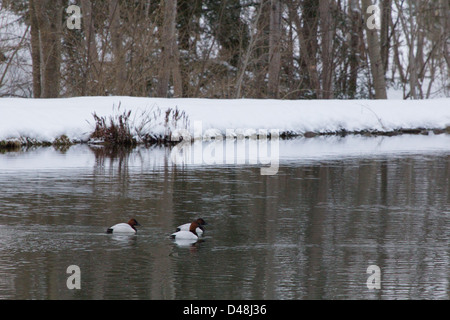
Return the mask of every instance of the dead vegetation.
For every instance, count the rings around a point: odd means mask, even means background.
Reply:
[[[178,109],[177,107],[168,109],[164,111],[156,105],[137,114],[133,114],[131,110],[121,110],[120,103],[115,114],[108,117],[104,116],[100,116],[95,113],[93,115],[95,122],[95,128],[90,137],[90,142],[98,144],[112,144],[122,146],[135,146],[138,144],[160,144],[164,145],[173,144],[172,137],[175,130],[187,130],[189,123],[189,119],[185,112]]]

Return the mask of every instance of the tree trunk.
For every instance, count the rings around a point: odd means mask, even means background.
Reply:
[[[167,97],[171,72],[172,71],[174,83],[174,92],[175,96],[182,96],[182,87],[181,74],[179,66],[179,61],[175,61],[179,58],[176,34],[177,0],[164,0],[164,18],[161,35],[161,41],[162,45],[161,52],[161,61],[158,80],[158,86],[157,95],[160,97]]]
[[[61,44],[62,22],[62,16],[63,10],[62,1],[46,0],[34,0],[35,7],[37,16],[40,39],[41,75],[41,98],[55,98],[59,97],[61,72],[60,68],[61,62]]]
[[[177,98],[181,98],[183,95],[183,84],[180,66],[180,55],[176,36],[174,36],[172,45],[173,57],[171,61],[171,66],[172,74],[174,89],[174,97]]]
[[[448,0],[440,0],[440,6],[442,10],[440,14],[441,16],[441,33],[443,45],[442,46],[442,53],[446,62],[447,66],[447,74],[450,79],[450,41],[448,41],[449,37],[448,33],[450,29],[450,5]],[[450,86],[448,86],[446,90],[450,90]]]
[[[122,96],[125,92],[126,86],[126,68],[125,57],[122,40],[121,31],[120,19],[121,11],[121,6],[119,0],[110,0],[109,4],[110,22],[110,30],[114,61],[113,64],[115,72],[115,93]]]
[[[256,57],[254,70],[255,74],[254,87],[254,97],[259,99],[263,98],[267,98],[267,92],[266,77],[268,72],[267,67],[269,64],[269,52],[268,54],[269,42],[268,36],[270,33],[270,11],[271,0],[261,0],[257,9],[257,16],[255,22],[255,27],[250,32],[250,41],[247,50],[248,53],[245,58],[246,61],[245,66],[252,62],[250,58],[252,54]]]
[[[41,68],[40,45],[40,35],[38,22],[38,18],[36,12],[35,0],[29,0],[29,7],[30,21],[31,31],[30,30],[31,37],[31,48],[32,66],[33,88],[33,94],[34,98],[41,98]]]
[[[316,1],[299,1],[302,12],[303,26],[299,15],[297,14],[298,6],[293,5],[289,6],[290,19],[294,22],[296,28],[299,41],[300,59],[300,71],[307,80],[307,85],[308,89],[314,91],[316,98],[321,98],[321,93],[319,75],[317,69],[316,57],[317,49],[317,19],[315,16],[315,9]]]
[[[362,32],[361,27],[361,15],[357,0],[350,0],[349,3],[348,14],[350,18],[351,22],[351,29],[350,44],[349,46],[350,50],[350,54],[349,61],[350,65],[348,90],[348,94],[350,99],[355,99],[357,92],[357,84],[358,74],[360,63],[360,39],[361,41],[360,33]]]
[[[322,37],[322,41],[321,45],[322,49],[322,72],[321,76],[322,82],[322,92],[321,97],[324,99],[333,99],[332,80],[333,65],[332,46],[332,38],[333,34],[331,22],[332,21],[330,3],[332,2],[328,0],[320,0],[319,3],[320,21]]]
[[[410,87],[410,95],[413,99],[417,99],[416,88],[418,79],[417,76],[417,67],[416,62],[417,64],[416,58],[414,53],[414,49],[416,41],[416,34],[417,30],[415,27],[413,14],[412,1],[408,1],[409,11],[409,20],[410,24],[409,37],[409,53]]]
[[[294,13],[294,21],[297,27],[300,45],[300,49],[302,58],[302,67],[304,67],[308,70],[309,80],[309,88],[315,92],[315,98],[320,99],[322,95],[318,70],[317,66],[318,36],[318,16],[317,18],[318,5],[317,0],[304,0],[300,1],[302,13],[303,27],[298,14]]]
[[[389,33],[391,22],[392,0],[382,0],[381,5],[381,31],[380,29],[381,58],[383,62],[383,68],[384,74],[385,76],[388,69],[389,61],[390,39]]]
[[[384,74],[384,69],[383,62],[381,56],[380,43],[378,34],[376,28],[370,29],[366,26],[366,31],[368,51],[369,55],[371,72],[373,77],[374,86],[375,92],[375,99],[387,99],[386,82]],[[362,0],[362,9],[364,13],[366,25],[369,19],[370,15],[367,11],[368,7],[372,5],[372,0]]]
[[[83,72],[85,80],[82,85],[81,91],[83,95],[87,95],[88,89],[88,84],[90,84],[92,79],[97,79],[97,76],[100,71],[99,68],[99,58],[97,50],[97,46],[95,41],[95,37],[94,20],[92,13],[92,4],[91,0],[81,0],[82,9],[83,15],[83,19],[85,34],[85,38],[82,39],[82,46],[86,53],[85,64]],[[95,88],[89,88],[91,92],[95,92]]]
[[[279,79],[281,64],[281,4],[279,0],[271,0],[270,13],[269,43],[269,55],[268,78],[268,94],[270,98],[278,98],[279,92]]]

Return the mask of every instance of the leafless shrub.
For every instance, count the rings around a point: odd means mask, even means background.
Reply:
[[[122,113],[110,116],[108,121],[106,117],[100,117],[94,112],[93,116],[95,121],[95,130],[91,135],[91,139],[99,140],[107,144],[114,144],[118,145],[129,146],[136,145],[136,140],[133,136],[132,131],[132,126],[130,122],[131,111],[124,110]],[[120,111],[120,105],[119,103],[118,111]]]
[[[109,122],[106,116],[101,117],[94,113],[93,115],[95,122],[95,129],[91,136],[91,140],[102,143],[129,146],[133,146],[139,143],[150,144],[172,144],[172,134],[177,130],[187,129],[189,125],[189,120],[187,114],[183,111],[179,110],[178,107],[168,109],[164,111],[156,105],[149,109],[145,109],[137,115],[132,116],[132,111],[123,111],[109,117]],[[120,104],[117,110],[120,111]]]
[[[151,109],[145,110],[140,115],[138,124],[135,126],[136,134],[138,138],[138,141],[148,144],[172,144],[172,136],[175,130],[187,129],[189,125],[189,119],[185,112],[178,109],[178,107],[172,108],[168,108],[165,112],[157,106],[153,106]]]

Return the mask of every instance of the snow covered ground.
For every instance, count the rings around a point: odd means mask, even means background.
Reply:
[[[138,122],[143,110],[151,110],[157,107],[164,111],[170,108],[184,110],[189,117],[191,134],[198,138],[208,132],[219,132],[225,135],[228,130],[248,129],[255,130],[265,129],[302,135],[306,132],[326,133],[344,130],[349,132],[368,131],[388,132],[400,129],[422,128],[431,129],[443,129],[450,126],[450,99],[413,100],[295,100],[253,100],[249,99],[231,100],[139,98],[129,97],[80,97],[64,99],[32,99],[6,98],[0,99],[0,141],[9,139],[28,138],[43,142],[52,142],[63,135],[74,141],[87,141],[94,128],[93,113],[107,117],[128,110],[132,111],[131,118]],[[164,134],[164,126],[155,126],[153,134]],[[194,124],[201,124],[201,130],[194,131]],[[120,111],[116,110],[120,103]]]

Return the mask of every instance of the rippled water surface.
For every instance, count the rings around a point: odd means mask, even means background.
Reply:
[[[449,299],[450,263],[450,136],[443,135],[438,137],[348,138],[316,138],[279,142],[279,169],[275,175],[261,175],[260,161],[235,164],[217,161],[194,162],[196,156],[175,160],[174,150],[162,148],[138,148],[129,153],[122,151],[118,153],[86,146],[74,146],[67,150],[44,148],[0,154],[0,299]],[[208,223],[203,240],[189,247],[175,243],[169,238],[176,226],[202,216]],[[142,224],[136,236],[106,235],[106,227],[135,217]],[[369,275],[365,272],[370,265],[378,265],[381,272],[381,289],[369,290],[366,284]],[[81,271],[81,290],[69,290],[67,267],[77,264]]]

